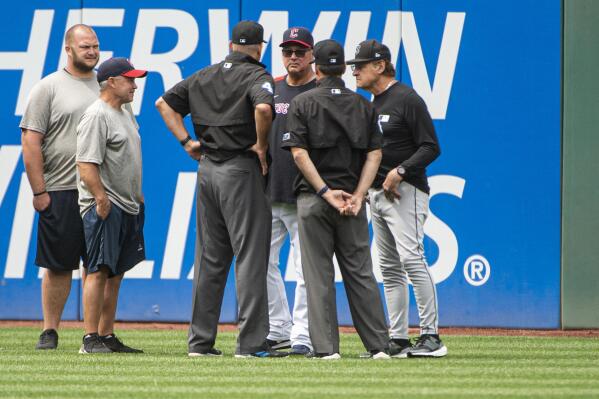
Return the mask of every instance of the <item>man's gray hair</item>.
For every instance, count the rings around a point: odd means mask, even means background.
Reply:
[[[105,90],[107,88],[108,84],[108,80],[103,80],[105,81],[99,82],[100,90],[101,91]]]

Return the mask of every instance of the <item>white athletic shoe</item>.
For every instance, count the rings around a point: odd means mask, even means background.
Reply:
[[[371,359],[376,360],[390,360],[391,358],[388,354],[383,351],[380,351],[372,355]]]
[[[306,358],[308,358],[320,360],[337,360],[341,359],[341,357],[339,353],[316,353],[312,351],[307,354],[306,353]]]

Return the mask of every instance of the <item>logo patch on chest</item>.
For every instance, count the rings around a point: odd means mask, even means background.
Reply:
[[[275,103],[275,112],[278,114],[287,114],[290,103]]]

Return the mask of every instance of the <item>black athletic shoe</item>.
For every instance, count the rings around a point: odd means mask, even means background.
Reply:
[[[80,354],[103,353],[113,353],[113,351],[104,344],[101,339],[97,333],[94,333],[83,336],[83,343],[80,348],[79,352]]]
[[[213,347],[213,348],[209,349],[205,351],[201,351],[189,352],[188,355],[190,357],[218,357],[222,356],[222,351],[219,350]]]
[[[57,349],[58,341],[58,335],[55,329],[47,329],[42,332],[39,337],[38,343],[36,345],[35,349],[38,350]]]
[[[407,352],[408,357],[442,357],[447,355],[447,349],[440,339],[438,335],[424,334],[419,337],[417,341],[411,349]]]
[[[270,349],[275,350],[291,348],[291,342],[289,339],[285,340],[273,340],[267,339],[267,344],[269,345]]]
[[[308,346],[299,344],[300,345],[296,345],[292,346],[290,352],[289,350],[289,355],[291,356],[295,356],[299,355],[304,356],[310,352],[311,351],[309,347]]]
[[[114,334],[110,334],[105,336],[100,336],[102,343],[113,352],[124,353],[143,353],[143,350],[133,348],[123,344]]]
[[[252,353],[246,354],[235,354],[235,358],[279,358],[286,357],[289,355],[287,352],[283,352],[271,350],[268,350],[264,351],[260,351]]]
[[[408,358],[408,353],[413,346],[412,345],[409,339],[391,339],[389,342],[389,355],[394,358]]]

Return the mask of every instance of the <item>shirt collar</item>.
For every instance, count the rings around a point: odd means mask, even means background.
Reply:
[[[261,66],[262,68],[266,68],[266,66],[252,57],[244,53],[236,51],[232,51],[225,59],[225,61],[232,62],[245,62],[255,64]]]
[[[327,76],[317,81],[317,86],[321,87],[322,88],[345,88],[345,84],[343,80],[341,78],[333,76]]]

